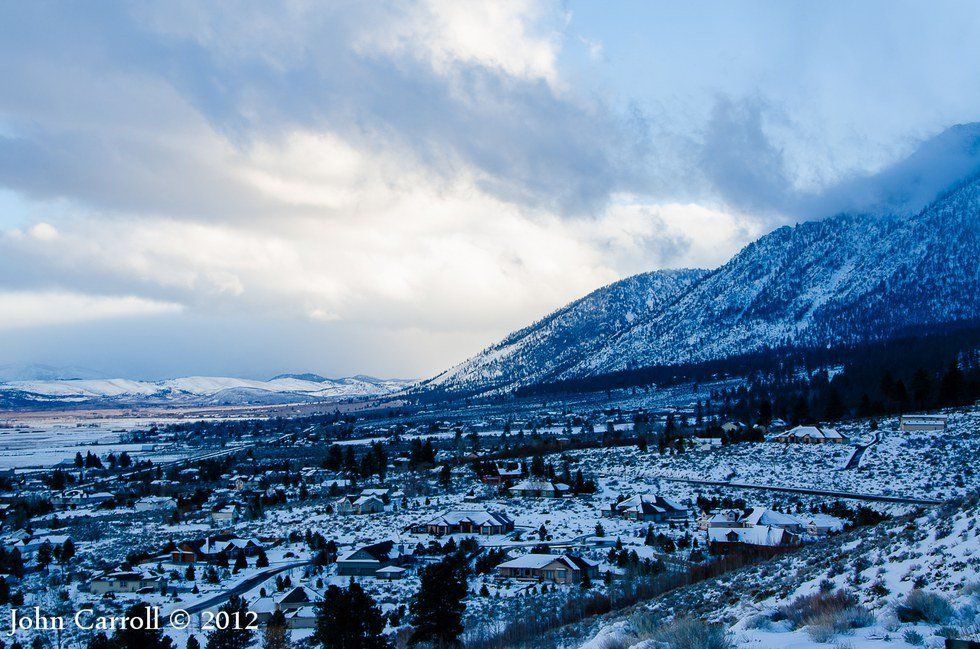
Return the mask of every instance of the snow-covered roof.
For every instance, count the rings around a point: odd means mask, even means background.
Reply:
[[[451,526],[466,522],[479,526],[488,525],[505,525],[511,522],[509,518],[505,514],[497,512],[490,512],[483,510],[458,510],[447,512],[429,521],[426,525],[447,525]]]
[[[545,480],[525,480],[510,488],[511,490],[524,491],[552,491],[556,490],[556,486],[550,482]]]
[[[799,519],[793,516],[779,512],[763,507],[756,507],[740,521],[743,525],[750,526],[771,526],[784,527],[801,526],[804,524]]]
[[[720,527],[708,529],[708,542],[730,542],[735,541],[751,545],[766,546],[776,546],[781,544],[789,533],[784,528],[768,526],[757,526],[753,527],[736,527],[728,528]]]
[[[819,428],[815,426],[797,426],[789,430],[774,436],[774,439],[793,438],[827,439],[827,440],[836,439],[844,439],[844,436],[832,428]]]
[[[559,555],[530,553],[499,564],[498,568],[529,569],[540,569],[556,561],[564,563],[569,567],[573,569],[581,569],[586,566],[590,567],[596,565],[592,562],[586,559],[579,557],[572,557],[568,555]]]

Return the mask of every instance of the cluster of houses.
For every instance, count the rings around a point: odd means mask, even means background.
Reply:
[[[171,552],[171,561],[176,564],[211,563],[218,563],[231,557],[235,557],[240,553],[247,557],[253,557],[264,551],[265,546],[258,538],[241,538],[231,534],[219,534],[200,539],[184,541],[176,545]]]
[[[359,494],[349,494],[338,500],[335,507],[335,511],[340,514],[367,514],[383,512],[392,499],[403,495],[391,488],[370,488],[362,490]]]
[[[636,495],[604,506],[601,511],[601,516],[609,518],[620,518],[640,522],[664,522],[687,519],[689,513],[687,508],[676,502],[660,496]]]
[[[751,550],[764,553],[775,553],[800,546],[805,536],[820,537],[843,529],[842,521],[833,517],[819,514],[800,517],[757,506],[745,514],[735,509],[703,514],[698,520],[699,528],[707,532],[709,551],[722,555],[734,551]]]

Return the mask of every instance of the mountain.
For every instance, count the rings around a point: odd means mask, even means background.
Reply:
[[[284,379],[295,379],[312,382],[324,382],[329,380],[315,373],[285,373],[274,376],[271,380]]]
[[[156,382],[120,379],[19,380],[0,383],[0,405],[5,403],[20,406],[35,404],[108,402],[120,404],[158,403],[213,405],[263,404],[338,400],[348,398],[387,395],[404,389],[411,382],[400,380],[384,380],[361,376],[344,378],[310,380],[289,375],[282,375],[268,381],[263,381],[224,377],[186,377]]]
[[[743,248],[732,260],[714,271],[684,271],[647,273],[607,286],[558,311],[425,383],[424,387],[455,391],[481,391],[591,376],[635,368],[719,359],[773,347],[832,345],[879,339],[917,327],[980,319],[980,180],[975,178],[946,193],[915,215],[876,216],[848,214],[778,229]]]
[[[501,384],[530,384],[553,379],[581,363],[582,358],[598,352],[607,340],[667,306],[706,275],[707,271],[694,269],[657,271],[633,276],[599,289],[523,329],[513,333],[497,344],[485,350],[473,358],[427,382],[428,387],[480,387]]]

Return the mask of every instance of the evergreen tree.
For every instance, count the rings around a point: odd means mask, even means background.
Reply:
[[[288,649],[289,645],[289,633],[287,625],[287,621],[282,611],[277,609],[275,610],[266,623],[263,638],[262,649]]]
[[[334,585],[329,586],[319,610],[313,639],[327,649],[387,649],[389,644],[383,633],[385,621],[374,600],[352,579],[348,587],[343,589]]]
[[[192,635],[188,638],[186,645],[186,649],[200,649],[200,643],[196,636]]]
[[[53,556],[52,544],[48,541],[44,541],[38,549],[36,557],[36,562],[39,567],[43,569],[47,567],[52,562]]]
[[[914,374],[911,380],[910,385],[914,402],[917,408],[925,408],[931,393],[931,382],[927,373],[923,368],[919,367]]]
[[[70,538],[65,540],[65,541],[61,547],[58,560],[62,565],[67,565],[75,555],[76,551],[73,541]]]
[[[132,628],[132,624],[125,624],[126,628],[117,628],[109,642],[109,646],[113,649],[174,649],[175,645],[172,640],[159,629],[142,629]],[[151,606],[141,602],[133,605],[125,612],[124,616],[127,620],[135,618],[146,618],[151,612]]]
[[[252,644],[255,634],[254,630],[248,628],[247,623],[249,619],[247,604],[239,595],[232,595],[230,599],[218,609],[218,614],[226,613],[232,622],[227,628],[216,628],[207,635],[207,649],[247,649]]]
[[[462,617],[466,607],[464,600],[468,593],[464,567],[452,557],[448,557],[441,562],[427,566],[421,573],[420,589],[412,601],[410,609],[414,617],[413,622],[414,629],[409,639],[410,646],[428,641],[438,649],[461,646],[459,638],[463,631]]]

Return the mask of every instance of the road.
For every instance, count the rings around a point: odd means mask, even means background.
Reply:
[[[302,561],[272,567],[244,580],[230,589],[186,607],[177,607],[191,614],[195,614],[222,604],[234,595],[241,595],[280,573],[299,567],[309,565],[312,561]]]
[[[867,494],[852,492],[838,491],[767,485],[719,481],[666,477],[661,476],[661,479],[676,482],[743,489],[752,489],[773,491],[777,492],[824,496],[845,499],[859,500],[873,502],[883,502],[929,506],[945,504],[945,501],[931,499],[911,498],[878,494]]]
[[[879,442],[880,438],[880,434],[876,431],[873,439],[869,443],[862,445],[858,445],[854,452],[853,452],[846,465],[840,470],[852,470],[857,468],[864,453],[869,447]]]

